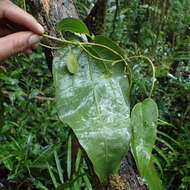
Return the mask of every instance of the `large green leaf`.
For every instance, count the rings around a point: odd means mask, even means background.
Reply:
[[[158,112],[157,105],[152,99],[148,98],[142,102],[135,105],[132,111],[131,116],[131,122],[132,132],[131,145],[133,154],[139,171],[144,180],[151,190],[155,190],[153,187],[157,186],[156,190],[157,190],[163,189],[161,187],[161,182],[157,174],[153,164],[151,163],[152,157],[152,150],[154,146],[156,139],[157,128]]]
[[[53,68],[53,72],[56,91],[56,96],[57,108],[60,119],[65,123],[67,123],[73,130],[78,138],[80,143],[87,153],[93,164],[96,173],[99,177],[102,180],[111,173],[117,172],[122,158],[128,151],[130,136],[130,131],[129,116],[130,112],[128,94],[129,96],[129,90],[128,79],[123,73],[123,66],[120,64],[114,66],[112,76],[108,77],[103,77],[107,73],[104,63],[90,57],[83,51],[77,48],[72,49],[78,60],[79,67],[78,72],[73,75],[68,72],[66,65],[69,48],[65,48],[57,52],[54,58]]]

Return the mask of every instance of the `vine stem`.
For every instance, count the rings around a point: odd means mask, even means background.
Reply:
[[[152,95],[155,84],[156,78],[156,74],[155,67],[152,61],[147,57],[142,55],[137,55],[139,56],[132,56],[128,58],[131,59],[138,59],[139,58],[144,59],[148,61],[152,68],[152,84],[149,96],[150,98]]]
[[[84,51],[92,57],[98,60],[100,60],[106,62],[112,62],[113,67],[115,64],[123,61],[129,72],[129,87],[131,90],[132,84],[132,72],[130,67],[128,63],[127,64],[127,60],[132,59],[138,59],[136,58],[146,59],[150,64],[152,68],[153,75],[152,76],[152,84],[149,96],[150,98],[152,95],[155,84],[156,79],[155,74],[155,69],[154,65],[151,60],[147,57],[142,55],[136,56],[132,56],[127,59],[125,58],[120,54],[118,52],[107,46],[106,45],[89,42],[84,42],[70,41],[63,38],[62,39],[52,36],[51,36],[47,34],[43,34],[43,37],[46,38],[64,43],[75,45],[79,45]],[[84,47],[85,45],[96,46],[102,47],[107,49],[115,54],[121,58],[120,60],[111,60],[98,57],[94,55]],[[50,49],[60,49],[63,47],[54,47],[46,45],[47,44],[40,43],[41,46]],[[26,0],[23,0],[23,8],[26,12]]]
[[[148,57],[141,55],[136,56],[132,56],[127,59],[125,58],[116,51],[109,47],[105,45],[101,44],[99,44],[91,42],[86,42],[70,41],[63,38],[62,39],[52,36],[45,34],[43,34],[43,37],[46,38],[57,41],[63,43],[75,45],[79,46],[88,54],[95,59],[100,60],[104,62],[112,62],[113,67],[116,63],[123,62],[124,62],[129,72],[129,87],[131,90],[132,84],[132,74],[131,67],[130,69],[128,62],[127,64],[127,60],[133,59],[137,59],[139,58],[147,60],[151,66],[152,70],[152,82],[151,89],[149,95],[150,98],[152,95],[155,84],[156,79],[155,75],[156,75],[154,64],[152,62]],[[101,58],[94,55],[83,46],[97,46],[102,47],[110,51],[116,55],[122,59],[117,60],[113,60],[109,59]],[[41,43],[40,45],[47,48],[54,49],[59,49],[63,47],[52,47]]]
[[[41,43],[38,44],[41,45],[41,46],[49,49],[53,49],[57,50],[63,48],[61,47],[57,47],[49,46],[45,44]]]
[[[109,47],[105,45],[101,44],[99,44],[91,42],[86,42],[70,41],[63,38],[62,39],[52,36],[45,34],[43,34],[43,37],[53,40],[63,43],[71,44],[74,45],[78,45],[86,51],[88,54],[96,59],[109,62],[114,62],[117,60],[113,60],[103,59],[93,55],[87,50],[86,50],[87,49],[83,47],[86,46],[97,46],[102,47],[110,51],[115,54],[121,58],[118,62],[122,62],[122,60],[125,64],[129,72],[129,85],[131,90],[132,82],[132,73],[131,69],[128,64],[125,58],[116,51]],[[52,47],[53,50],[56,47]]]

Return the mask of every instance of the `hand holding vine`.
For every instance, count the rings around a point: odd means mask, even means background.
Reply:
[[[10,1],[8,0],[0,0],[0,61],[5,59],[20,52],[30,53],[32,48],[35,47],[42,37],[41,36],[44,32],[44,30],[42,26],[36,21],[34,17],[24,11]]]

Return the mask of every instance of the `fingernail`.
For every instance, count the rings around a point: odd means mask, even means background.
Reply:
[[[37,43],[38,42],[42,39],[42,36],[37,35],[33,34],[35,35],[30,36],[29,41],[28,39],[29,46],[33,46],[32,45]]]
[[[43,29],[42,25],[38,24],[38,28],[41,35],[42,34],[44,33],[44,27]]]

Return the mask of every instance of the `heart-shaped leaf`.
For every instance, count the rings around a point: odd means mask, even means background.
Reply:
[[[152,187],[158,187],[155,189],[160,190],[162,189],[161,182],[157,174],[153,164],[151,163],[152,157],[152,150],[154,146],[156,139],[157,128],[158,112],[157,104],[152,100],[152,99],[148,98],[144,100],[144,101],[137,104],[134,107],[131,114],[131,129],[132,133],[131,144],[133,154],[139,171],[141,176],[145,181],[145,183],[149,186],[150,190],[156,190]]]
[[[124,66],[121,64],[116,65],[113,69],[113,73],[111,77],[101,77],[107,73],[104,63],[93,58],[88,55],[83,51],[77,48],[73,48],[73,53],[77,56],[80,67],[75,75],[70,75],[66,67],[67,61],[67,53],[70,51],[68,47],[57,52],[56,56],[54,57],[53,70],[54,79],[56,91],[56,97],[58,114],[61,120],[69,125],[73,129],[80,143],[86,152],[93,164],[96,173],[103,182],[105,177],[112,173],[116,173],[119,168],[121,160],[128,150],[130,137],[130,121],[129,117],[130,113],[129,102],[128,95],[129,97],[129,91],[128,78],[123,73]]]

